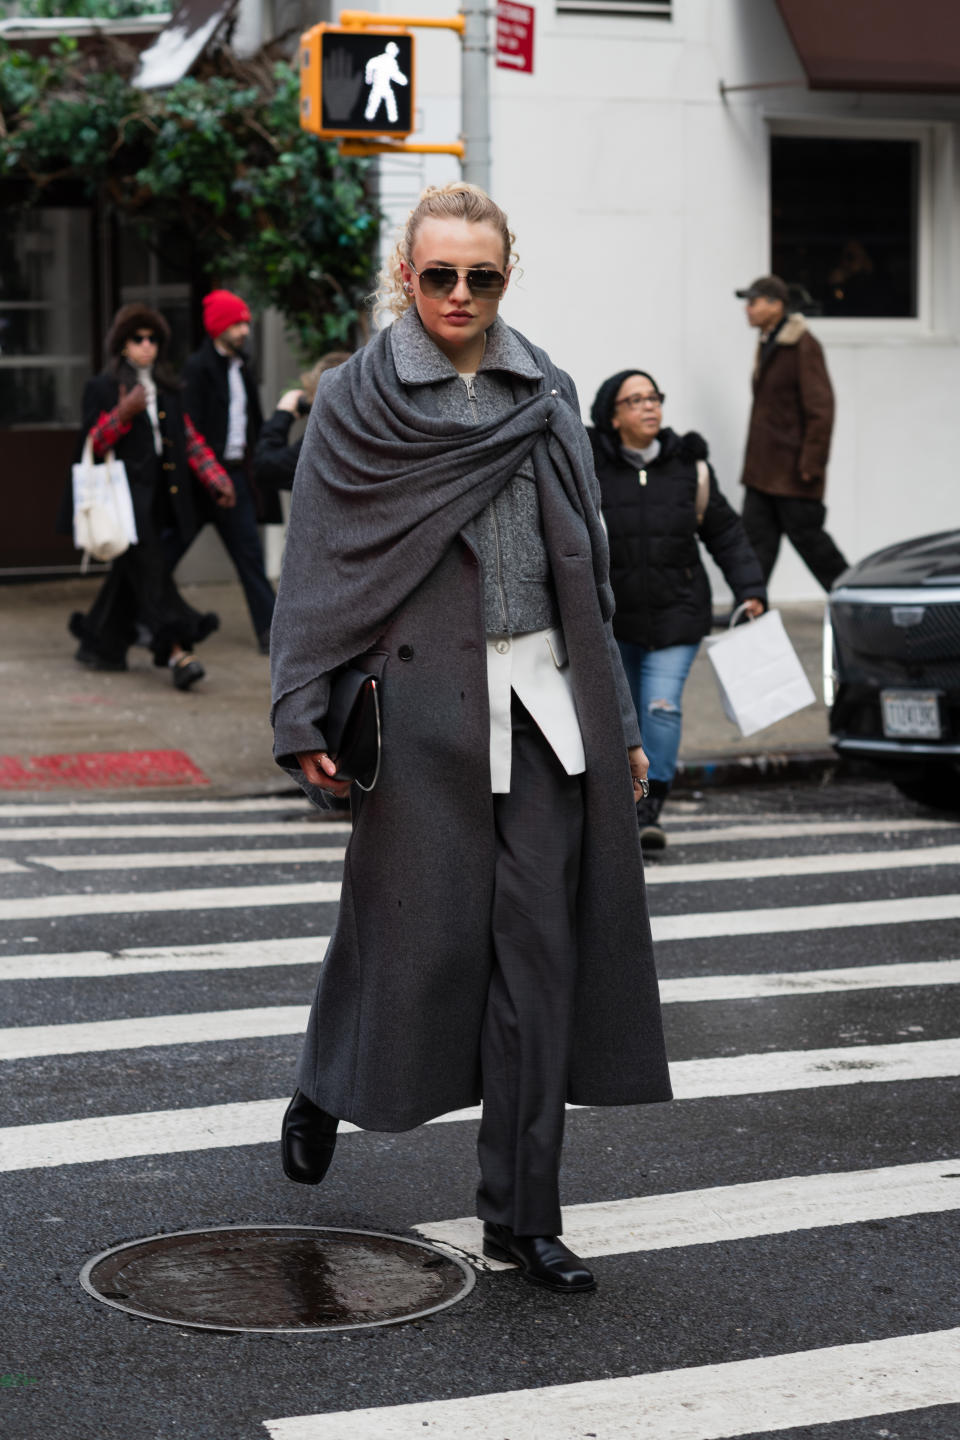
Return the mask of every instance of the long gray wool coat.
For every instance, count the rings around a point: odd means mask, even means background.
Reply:
[[[381,678],[383,748],[380,778],[369,795],[353,787],[354,828],[347,850],[338,920],[322,968],[297,1077],[300,1089],[324,1110],[369,1130],[400,1131],[481,1100],[479,1040],[493,962],[490,927],[495,857],[482,584],[478,558],[462,534],[394,615],[361,664]],[[538,473],[539,502],[586,754],[584,846],[577,905],[579,962],[568,1100],[584,1106],[659,1102],[671,1098],[627,749],[639,739],[609,627],[601,617],[586,527],[559,483]],[[507,370],[518,399],[559,382],[562,399],[577,408],[569,379],[498,320],[495,345],[488,344],[482,368]],[[279,703],[275,715],[277,759],[291,767],[290,751],[322,748],[322,713],[308,735],[294,704]],[[428,371],[407,394],[429,414],[438,412],[431,364],[439,385],[456,378],[452,367],[432,345]],[[293,525],[297,519],[297,488],[312,484],[308,433],[294,488]],[[283,574],[290,595],[308,577]]]

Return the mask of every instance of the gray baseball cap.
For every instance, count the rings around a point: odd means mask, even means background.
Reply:
[[[789,302],[789,292],[786,283],[779,277],[775,275],[760,276],[747,287],[735,291],[736,298],[751,300],[762,296],[775,301],[780,301],[786,306]]]

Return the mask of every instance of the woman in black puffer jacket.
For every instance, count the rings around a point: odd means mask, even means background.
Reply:
[[[767,601],[761,568],[737,514],[722,495],[707,459],[707,443],[695,431],[682,436],[662,426],[663,392],[646,371],[626,370],[611,377],[599,388],[591,410],[591,436],[611,554],[610,576],[616,599],[614,629],[634,699],[649,760],[650,796],[637,804],[643,849],[663,849],[667,839],[657,819],[674,777],[681,734],[683,687],[700,643],[712,626],[711,586],[700,558],[698,540],[703,542],[730,584],[736,604],[745,603],[751,616],[762,613]],[[698,519],[698,470],[710,486],[700,486],[705,507]]]

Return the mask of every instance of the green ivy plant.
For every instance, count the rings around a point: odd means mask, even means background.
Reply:
[[[375,274],[380,217],[367,160],[341,157],[335,145],[321,142],[299,127],[299,83],[291,65],[264,54],[242,63],[225,47],[205,61],[203,73],[162,90],[139,92],[128,81],[137,57],[116,45],[96,55],[84,54],[73,39],[61,38],[41,57],[0,41],[0,178],[27,180],[27,203],[34,203],[55,180],[77,180],[137,225],[148,242],[164,231],[187,226],[208,283],[241,282],[252,304],[279,308],[301,357],[309,361],[333,345],[351,344],[365,328],[365,302]],[[102,0],[72,0],[80,6]]]

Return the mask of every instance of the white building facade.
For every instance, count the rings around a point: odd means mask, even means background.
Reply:
[[[823,343],[838,402],[827,491],[828,528],[850,561],[897,539],[960,526],[957,396],[960,392],[959,97],[941,77],[939,94],[873,89],[813,91],[786,18],[788,4],[760,0],[536,0],[534,73],[491,68],[492,193],[510,215],[520,262],[502,309],[506,319],[548,349],[578,384],[584,417],[599,382],[620,368],[647,368],[666,392],[665,423],[706,436],[722,488],[738,509],[755,340],[733,291],[777,267],[787,281],[804,284],[814,302],[811,327]],[[459,40],[447,31],[418,31],[417,141],[450,142],[460,131]],[[455,159],[389,156],[381,161],[381,198],[392,220],[401,222],[425,182],[441,183],[461,173]],[[822,592],[787,545],[775,570],[772,594],[777,601],[816,599]],[[949,5],[923,0],[911,10],[915,25]],[[422,0],[416,13],[441,16],[454,10],[442,0]]]

